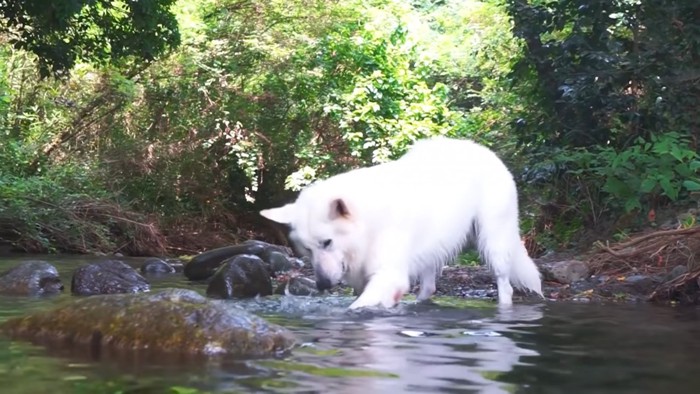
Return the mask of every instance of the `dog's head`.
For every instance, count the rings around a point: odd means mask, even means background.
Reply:
[[[290,238],[297,251],[310,257],[313,265],[316,277],[316,283],[319,290],[329,289],[340,282],[346,273],[353,258],[355,247],[354,240],[357,235],[357,228],[352,216],[351,209],[346,201],[340,198],[332,198],[324,202],[301,200],[276,208],[264,210],[260,212],[262,216],[279,223],[286,224],[291,227]]]

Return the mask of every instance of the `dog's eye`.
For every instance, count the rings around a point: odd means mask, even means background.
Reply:
[[[324,249],[328,248],[332,244],[332,240],[331,239],[327,239],[323,241],[322,240],[321,245]]]

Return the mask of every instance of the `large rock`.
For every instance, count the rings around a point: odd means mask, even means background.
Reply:
[[[564,284],[570,284],[585,279],[589,276],[589,268],[583,261],[577,260],[565,260],[541,265],[541,269],[545,280],[553,281]]]
[[[154,293],[103,295],[74,299],[53,309],[11,319],[0,325],[0,330],[12,338],[28,340],[33,343],[56,347],[66,346],[106,356],[131,352],[143,352],[149,354],[172,354],[207,355],[224,354],[242,356],[267,356],[290,349],[296,343],[293,335],[283,327],[272,324],[230,303],[208,299],[191,290],[179,289],[166,289]]]
[[[150,286],[147,280],[134,269],[128,265],[120,261],[112,260],[107,260],[98,262],[86,264],[76,269],[73,275],[71,286],[72,294],[81,295],[111,294],[144,292],[150,290]]]
[[[64,288],[56,268],[48,262],[35,260],[31,260],[23,262],[0,275],[0,294],[11,295],[20,295],[31,296],[60,293]]]
[[[204,280],[210,278],[221,266],[227,260],[238,255],[254,255],[263,259],[268,267],[272,266],[271,261],[273,261],[276,268],[268,268],[271,274],[277,269],[281,269],[283,264],[280,260],[281,258],[286,259],[291,255],[291,250],[281,246],[255,240],[250,240],[239,244],[215,249],[201,253],[193,258],[184,268],[184,275],[191,280]]]
[[[266,296],[272,294],[272,284],[269,273],[262,259],[254,255],[238,255],[228,260],[219,268],[211,279],[207,288],[206,293],[209,297],[225,299],[234,298],[250,298],[258,296]]]

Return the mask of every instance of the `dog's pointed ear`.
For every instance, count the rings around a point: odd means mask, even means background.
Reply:
[[[331,201],[329,216],[331,220],[339,218],[347,218],[350,216],[350,212],[346,203],[343,199],[339,198]]]
[[[268,209],[260,211],[260,215],[268,219],[281,224],[291,224],[294,215],[295,207],[294,203],[290,203],[285,205],[281,207]]]

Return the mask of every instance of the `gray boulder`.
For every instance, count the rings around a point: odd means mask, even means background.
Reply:
[[[254,255],[238,255],[228,260],[219,268],[211,279],[206,291],[207,296],[214,298],[228,299],[231,298],[252,298],[258,296],[266,296],[272,294],[272,282],[268,271],[262,259]]]
[[[69,346],[73,349],[92,354],[96,352],[106,357],[134,353],[167,357],[168,354],[207,355],[267,356],[286,351],[295,344],[295,339],[289,331],[282,327],[268,322],[228,302],[208,299],[191,290],[179,289],[167,289],[152,293],[101,295],[74,299],[51,309],[8,320],[0,326],[0,330],[11,338],[25,340],[54,349]]]
[[[0,294],[31,296],[60,293],[64,288],[56,268],[48,262],[36,260],[31,260],[22,262],[16,266],[0,274]]]
[[[114,260],[107,260],[98,262],[86,264],[76,269],[73,275],[71,285],[71,293],[78,295],[112,294],[145,292],[150,290],[150,286],[147,280],[142,276],[133,268],[123,262]]]
[[[196,256],[184,266],[184,275],[191,280],[204,280],[210,278],[222,265],[227,260],[238,255],[254,255],[259,257],[265,261],[269,274],[274,274],[274,272],[289,269],[294,265],[294,261],[284,261],[293,259],[290,257],[292,253],[290,249],[285,247],[255,240],[250,240],[239,244],[215,249],[203,252]]]

